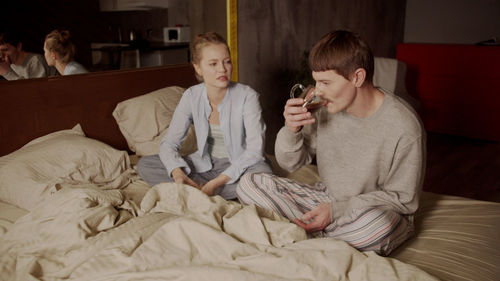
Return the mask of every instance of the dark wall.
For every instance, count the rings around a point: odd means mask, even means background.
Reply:
[[[189,18],[189,23],[191,27],[191,36],[193,39],[195,35],[205,32],[210,31],[214,31],[218,33],[226,39],[226,0],[188,0]],[[187,1],[185,0],[174,0],[177,1]],[[170,8],[170,1],[169,6]]]
[[[144,11],[99,12],[99,0],[70,1],[64,0],[15,0],[2,3],[2,17],[0,17],[0,29],[16,29],[22,35],[24,49],[31,52],[43,53],[43,43],[46,34],[57,28],[67,29],[71,32],[73,41],[77,49],[75,59],[91,69],[91,59],[90,42],[118,42],[118,31],[121,31],[122,41],[127,42],[129,32],[132,28],[137,32],[137,36],[144,38],[148,35],[148,29],[150,37],[162,39],[162,26],[168,26],[168,16],[167,9],[156,9]]]
[[[359,33],[371,46],[375,56],[395,57],[397,43],[403,42],[406,1],[396,0],[375,1],[357,0],[346,1],[342,0],[292,0],[280,1],[258,0],[238,0],[239,81],[250,85],[260,93],[267,129],[267,138],[266,151],[270,153],[274,152],[274,142],[276,133],[283,124],[283,118],[282,113],[290,88],[295,82],[304,52],[309,50],[315,42],[327,32],[337,29],[347,29]]]

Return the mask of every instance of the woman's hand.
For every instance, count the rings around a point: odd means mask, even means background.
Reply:
[[[224,174],[221,174],[215,178],[211,180],[201,187],[201,190],[205,193],[210,196],[213,196],[215,189],[225,184],[230,181],[230,177]]]
[[[185,184],[190,185],[196,188],[200,189],[201,187],[199,185],[186,175],[182,169],[183,168],[175,168],[172,172],[172,178],[173,178],[175,183]]]
[[[292,98],[287,101],[284,109],[285,125],[291,132],[296,133],[305,125],[314,123],[315,121],[310,112],[308,112],[307,108],[301,106],[304,104],[304,99],[300,98]]]
[[[296,218],[294,221],[296,224],[304,229],[308,232],[313,232],[322,230],[328,226],[331,222],[331,210],[330,203],[321,203],[310,211],[304,214],[300,220]]]

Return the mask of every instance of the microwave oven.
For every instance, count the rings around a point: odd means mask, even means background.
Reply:
[[[181,42],[189,42],[190,40],[190,27],[164,27],[163,30],[163,34],[164,42],[168,43]]]

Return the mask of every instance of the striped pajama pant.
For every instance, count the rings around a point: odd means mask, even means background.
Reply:
[[[374,251],[381,255],[387,255],[394,249],[410,237],[413,233],[413,226],[412,217],[402,215],[391,210],[374,207],[369,207],[361,209],[350,210],[329,225],[322,231],[312,234],[317,237],[331,237],[343,240],[360,251]],[[334,201],[330,196],[326,187],[321,183],[311,185],[300,183],[290,179],[262,173],[248,173],[241,178],[237,188],[238,199],[245,204],[254,204],[263,208],[272,209],[292,221],[296,218],[301,219],[302,215],[311,210],[321,203]]]

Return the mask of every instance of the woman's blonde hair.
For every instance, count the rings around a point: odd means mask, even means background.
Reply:
[[[50,51],[57,53],[61,62],[67,63],[73,59],[75,52],[75,48],[74,44],[70,41],[70,32],[67,30],[54,30],[48,34],[45,38],[45,42],[46,48]]]
[[[222,36],[215,32],[212,31],[201,34],[199,34],[195,37],[191,46],[191,57],[192,63],[196,64],[200,64],[199,63],[201,59],[201,52],[204,47],[210,44],[221,44],[225,45],[229,53],[229,48],[226,41]]]

